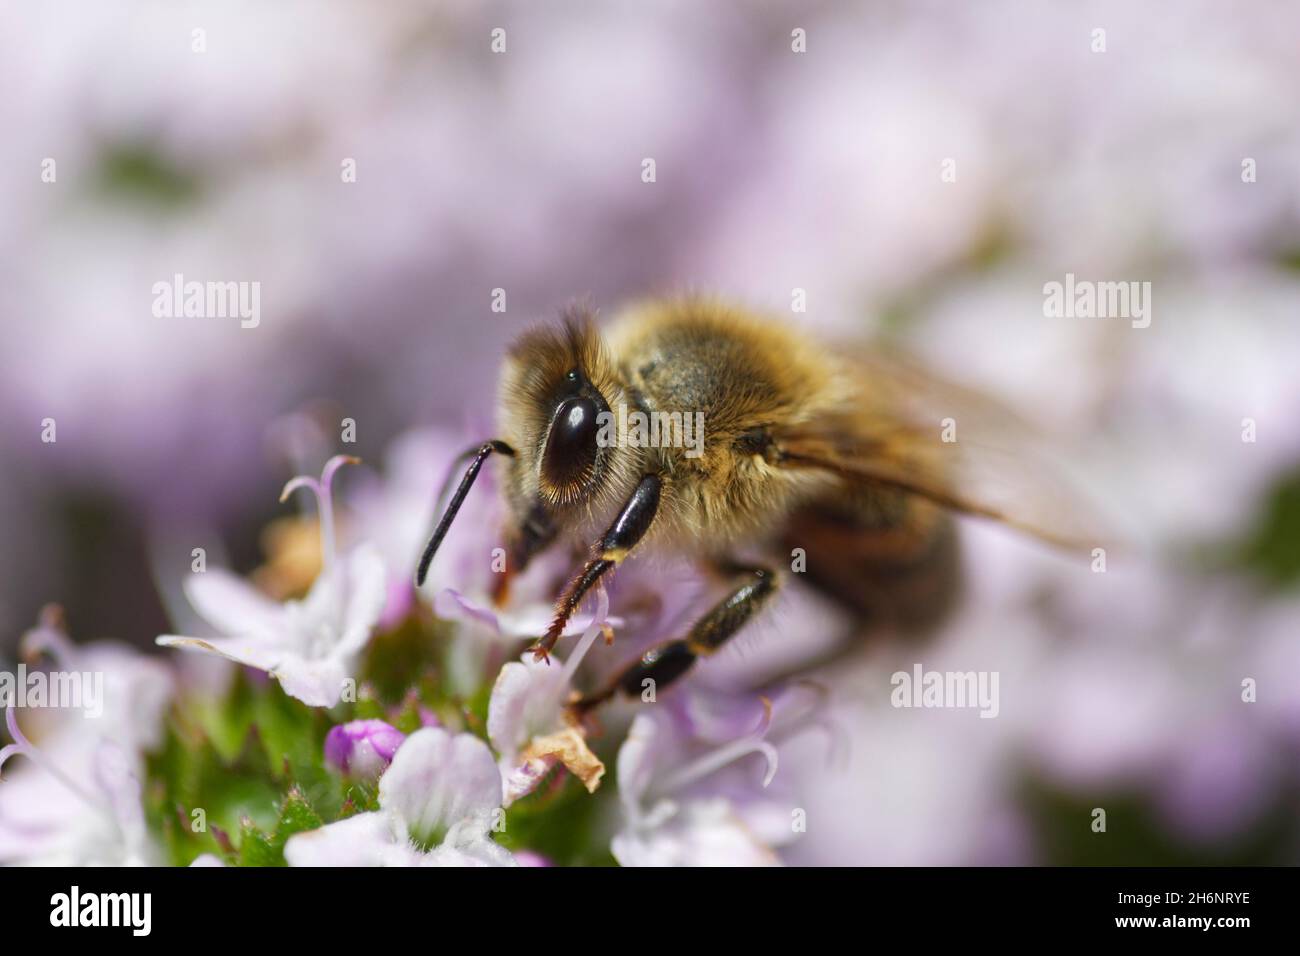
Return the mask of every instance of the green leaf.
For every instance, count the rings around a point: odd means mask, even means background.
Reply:
[[[412,687],[419,686],[423,678],[436,673],[439,638],[445,632],[444,628],[430,623],[413,614],[395,628],[374,636],[370,642],[362,676],[371,686],[377,699],[386,706],[400,706]]]
[[[1300,584],[1300,469],[1297,469],[1275,484],[1264,501],[1250,530],[1238,550],[1239,561],[1273,587],[1290,588]]]
[[[293,834],[317,829],[324,825],[324,821],[312,807],[298,787],[290,789],[283,802],[275,833],[277,842],[281,845]]]
[[[102,194],[109,198],[147,204],[160,209],[177,208],[193,202],[202,192],[199,180],[189,172],[172,163],[161,153],[147,143],[117,145],[102,156],[94,182]]]
[[[330,723],[324,711],[311,708],[287,695],[277,685],[267,688],[257,695],[252,708],[252,717],[273,774],[279,779],[323,766],[323,745]]]
[[[191,701],[188,713],[196,722],[223,760],[233,762],[243,749],[253,722],[253,710],[255,702],[255,690],[241,669],[232,681],[225,699],[202,698]]]
[[[239,853],[238,857],[240,866],[286,866],[283,850],[286,843],[294,834],[316,830],[325,824],[322,818],[311,805],[301,791],[295,787],[290,789],[281,802],[274,828],[269,834],[247,817],[241,820]]]
[[[275,841],[262,830],[249,818],[245,817],[241,822],[240,829],[239,856],[239,866],[285,866],[283,855],[282,845],[276,846]]]

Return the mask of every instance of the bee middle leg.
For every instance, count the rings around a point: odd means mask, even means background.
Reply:
[[[630,696],[640,696],[649,680],[656,692],[672,683],[688,671],[698,658],[711,656],[739,631],[775,594],[779,586],[779,577],[771,568],[727,562],[721,567],[730,576],[741,581],[733,591],[696,621],[685,637],[662,643],[651,648],[618,675],[601,691],[581,698],[572,705],[574,711],[581,715],[605,702],[620,691]]]

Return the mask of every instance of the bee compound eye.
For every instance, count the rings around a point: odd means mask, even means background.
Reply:
[[[594,465],[597,453],[598,409],[595,401],[584,397],[570,397],[560,404],[552,420],[544,452],[542,464],[543,474],[548,483],[557,486],[569,486],[583,480]]]

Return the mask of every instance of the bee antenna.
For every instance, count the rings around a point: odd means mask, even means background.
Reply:
[[[494,452],[513,457],[516,451],[503,441],[493,439],[471,448],[457,457],[453,462],[439,494],[439,503],[443,501],[459,463],[472,456],[471,462],[423,552],[415,576],[416,587],[423,586],[430,565],[437,551],[481,469],[483,462]]]

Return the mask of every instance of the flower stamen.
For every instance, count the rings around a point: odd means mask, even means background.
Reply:
[[[774,778],[778,765],[777,749],[769,742],[758,737],[745,736],[718,747],[667,774],[656,783],[653,789],[656,796],[661,797],[679,791],[696,782],[751,754],[756,753],[763,755],[767,763],[762,785],[765,789]]]
[[[597,638],[603,634],[607,626],[605,622],[609,608],[608,595],[603,585],[598,587],[597,598],[597,611],[591,623],[580,638],[573,651],[564,663],[561,686],[567,689],[572,684],[572,680],[583,659]]]
[[[320,542],[323,573],[332,570],[335,554],[334,514],[332,503],[332,482],[335,474],[344,464],[360,464],[360,459],[353,456],[337,455],[327,461],[319,479],[303,475],[290,479],[283,488],[279,500],[283,503],[299,488],[309,488],[317,499],[320,530]]]
[[[826,736],[828,764],[843,766],[848,754],[847,735],[842,726],[829,714],[830,690],[823,685],[812,680],[800,680],[791,687],[792,691],[806,690],[812,693],[813,699],[806,709],[792,718],[784,718],[771,734],[772,739],[782,742],[799,734],[808,729],[820,730]]]

